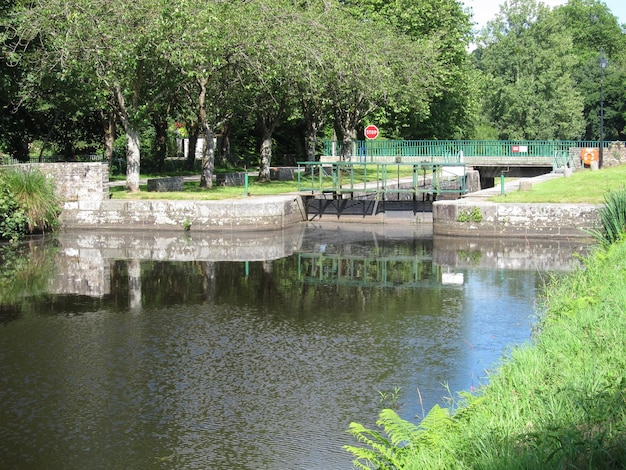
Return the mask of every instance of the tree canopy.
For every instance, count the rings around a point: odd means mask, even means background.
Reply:
[[[363,128],[370,123],[378,124],[383,138],[426,139],[482,138],[523,139],[594,139],[599,137],[600,83],[604,92],[606,138],[626,139],[626,32],[601,0],[573,0],[553,9],[536,0],[505,1],[498,16],[475,38],[471,36],[472,19],[459,0],[307,0],[187,1],[139,0],[129,3],[106,0],[37,0],[4,2],[0,11],[0,27],[4,56],[0,86],[0,149],[21,160],[28,159],[32,142],[39,142],[39,152],[54,151],[68,158],[82,152],[102,152],[111,159],[116,148],[124,154],[128,190],[137,191],[141,164],[161,168],[167,156],[177,152],[173,137],[205,138],[201,162],[202,186],[210,187],[215,165],[259,165],[261,178],[269,179],[269,167],[277,162],[316,159],[323,139],[339,140],[343,158],[352,158],[354,139],[363,138]],[[601,70],[598,62],[601,47],[609,65]]]

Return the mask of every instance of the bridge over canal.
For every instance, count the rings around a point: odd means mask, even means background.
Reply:
[[[460,140],[367,140],[354,142],[349,152],[343,152],[340,143],[336,141],[325,141],[324,153],[319,162],[326,163],[345,161],[356,163],[383,164],[425,164],[437,166],[457,165],[479,170],[482,188],[494,186],[494,179],[503,175],[513,177],[532,177],[570,167],[580,167],[582,157],[587,161],[597,159],[599,143],[594,141],[562,141]]]

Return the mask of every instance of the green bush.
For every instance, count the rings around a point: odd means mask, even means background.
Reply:
[[[4,174],[0,172],[0,239],[15,241],[22,237],[26,233],[27,221],[26,216],[19,206],[14,196],[5,182]]]
[[[12,240],[18,239],[27,233],[44,232],[52,230],[57,226],[60,207],[58,200],[55,196],[53,183],[40,170],[28,167],[22,168],[11,167],[0,172],[0,238]]]

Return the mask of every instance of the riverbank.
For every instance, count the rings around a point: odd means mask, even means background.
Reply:
[[[405,441],[402,452],[388,454],[397,468],[493,468],[503,469],[622,468],[626,465],[626,288],[622,278],[626,268],[626,242],[592,254],[581,268],[551,284],[547,291],[544,308],[537,321],[536,334],[531,343],[512,350],[489,378],[489,382],[472,393],[466,393],[454,399],[452,415],[436,407],[425,417],[419,430],[408,431],[399,424],[400,420],[388,411],[380,415],[388,417],[384,427],[394,443],[403,441],[399,433],[406,433],[409,443]]]
[[[550,203],[521,203],[493,202],[488,199],[501,194],[509,194],[522,190],[519,188],[529,188],[555,178],[564,178],[562,174],[550,173],[532,178],[522,178],[507,182],[503,188],[499,186],[471,193],[458,200],[438,201],[433,204],[433,231],[435,235],[453,236],[488,237],[552,238],[589,238],[588,231],[598,228],[599,222],[598,210],[601,206],[596,204]]]

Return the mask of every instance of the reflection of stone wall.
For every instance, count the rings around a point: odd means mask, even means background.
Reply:
[[[111,292],[110,266],[114,260],[197,261],[261,261],[278,259],[291,255],[300,248],[304,230],[303,224],[278,232],[239,234],[228,232],[208,236],[144,234],[127,232],[103,233],[89,232],[62,232],[55,235],[60,247],[55,259],[57,277],[50,281],[49,292],[57,294],[76,294],[94,297],[100,297]]]
[[[238,233],[230,231],[207,234],[174,234],[170,232],[158,233],[153,232],[145,233],[122,231],[108,232],[81,231],[63,232],[56,235],[63,253],[83,258],[104,259],[133,259],[163,261],[260,261],[277,259],[292,255],[300,246],[305,226],[297,225],[284,230],[252,233],[246,232]]]
[[[579,255],[585,254],[590,245],[582,241],[562,240],[533,240],[444,237],[434,237],[433,260],[438,265],[454,268],[477,268],[491,270],[496,269],[552,271],[567,271],[579,265]]]
[[[100,250],[87,248],[72,248],[68,247],[59,251],[55,257],[56,276],[50,280],[49,292],[56,294],[75,294],[93,297],[101,297],[111,292],[111,283],[110,264],[111,260],[103,258]]]

